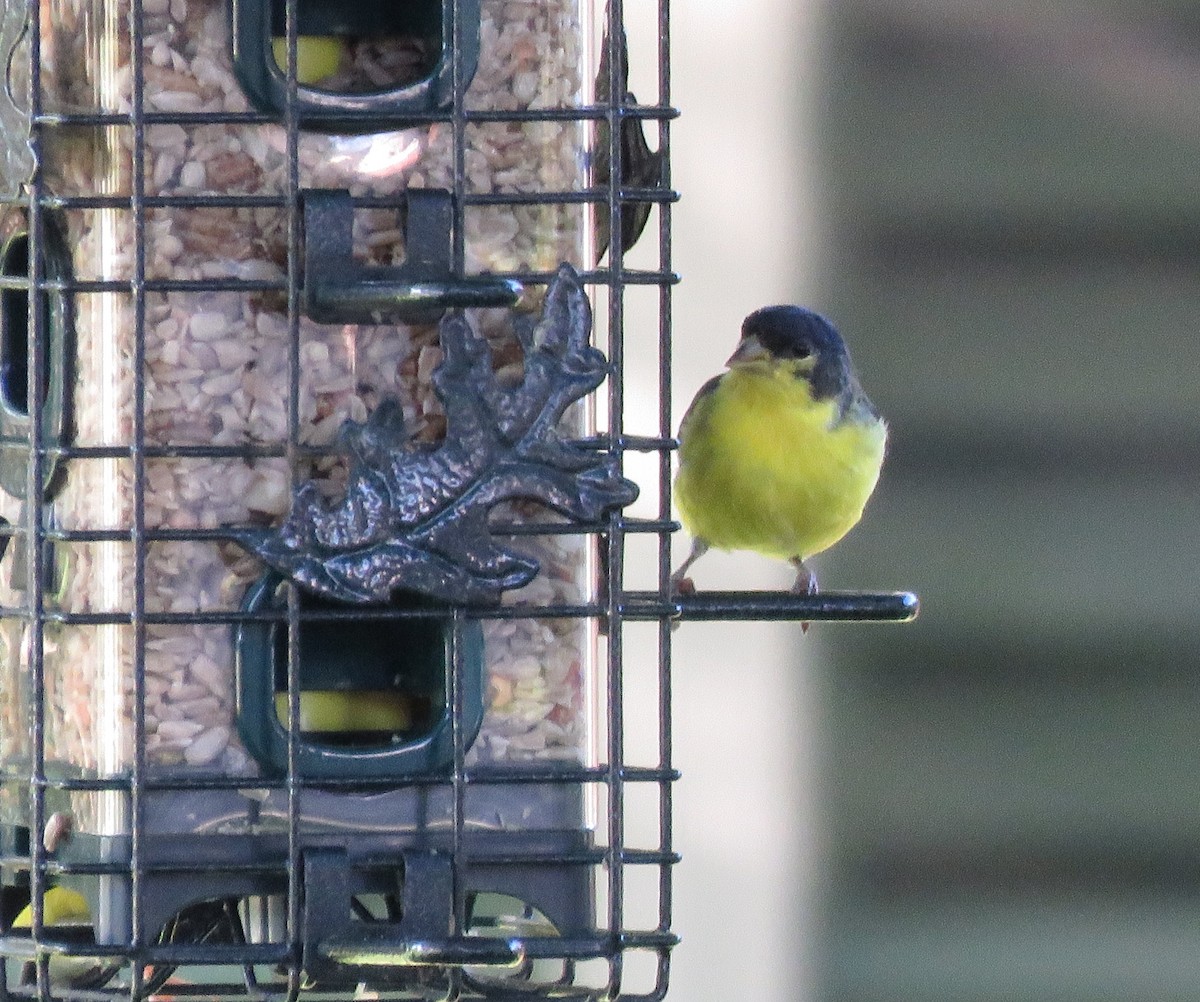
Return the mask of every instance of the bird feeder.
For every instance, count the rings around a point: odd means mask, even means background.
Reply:
[[[435,0],[386,5],[336,0],[6,0],[0,34],[9,75],[0,101],[0,797],[1,955],[9,991],[43,997],[100,991],[146,998],[174,977],[171,994],[212,993],[227,971],[259,996],[383,988],[427,997],[621,994],[621,957],[636,949],[656,957],[661,988],[672,938],[665,892],[655,928],[630,929],[621,903],[625,867],[642,866],[670,879],[670,817],[658,846],[637,852],[624,844],[621,803],[629,782],[668,791],[673,768],[628,769],[622,758],[620,695],[623,621],[669,619],[761,613],[742,597],[622,592],[619,560],[635,486],[621,474],[624,449],[654,450],[669,464],[669,429],[636,441],[621,431],[621,317],[627,283],[659,285],[665,338],[670,274],[665,153],[651,155],[642,126],[674,114],[664,102],[640,107],[628,92],[619,3],[602,13],[585,0]],[[634,273],[622,258],[658,202],[660,268]],[[912,609],[882,596],[871,615],[900,619]],[[659,716],[666,721],[666,653],[660,655]],[[83,904],[52,915],[52,891]],[[820,619],[814,598],[784,611]],[[825,615],[862,613],[829,596]],[[651,530],[668,539],[669,507]],[[610,417],[597,427],[598,394]]]

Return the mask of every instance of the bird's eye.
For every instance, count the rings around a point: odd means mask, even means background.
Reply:
[[[798,359],[804,359],[810,357],[812,353],[811,345],[803,344],[795,345],[794,356]]]

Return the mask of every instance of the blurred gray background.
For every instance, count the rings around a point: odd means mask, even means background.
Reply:
[[[676,415],[731,351],[742,315],[769,301],[800,301],[830,314],[848,338],[868,391],[893,424],[892,456],[863,524],[819,564],[824,587],[918,590],[924,613],[914,626],[819,625],[804,639],[794,627],[688,624],[675,635],[675,762],[685,773],[676,797],[678,947],[671,998],[691,1002],[725,999],[1167,1002],[1200,994],[1200,584],[1200,433],[1197,143],[1200,138],[1200,9],[1190,3],[856,0],[835,3],[690,0],[672,10],[674,102],[684,113],[673,129],[676,258]],[[719,554],[698,565],[698,587],[787,587],[788,568]],[[653,371],[641,395],[633,372],[629,427],[653,428]]]

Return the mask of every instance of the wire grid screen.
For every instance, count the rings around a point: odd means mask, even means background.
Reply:
[[[315,624],[363,631],[420,617],[412,609],[312,607],[298,587],[284,586],[251,609],[240,598],[262,568],[232,552],[223,533],[231,512],[256,524],[284,518],[295,486],[316,473],[338,485],[336,428],[365,418],[382,396],[354,384],[315,392],[311,383],[335,340],[354,358],[353,377],[390,365],[399,379],[424,376],[440,357],[434,333],[382,328],[409,353],[401,359],[362,325],[315,329],[304,317],[304,193],[338,157],[358,157],[346,186],[372,221],[397,212],[403,186],[374,182],[366,112],[331,113],[352,139],[323,147],[304,125],[305,61],[314,57],[297,0],[281,4],[282,105],[275,113],[250,108],[228,84],[225,5],[192,0],[28,5],[29,144],[39,166],[15,204],[26,229],[5,254],[4,297],[28,312],[5,328],[5,353],[26,354],[23,389],[7,368],[5,404],[40,416],[63,395],[63,421],[29,420],[20,480],[5,509],[3,826],[2,989],[6,997],[307,996],[660,998],[666,993],[671,905],[670,615],[679,609],[661,598],[669,567],[671,245],[670,240],[668,11],[660,6],[656,36],[638,52],[657,61],[658,102],[625,101],[620,0],[601,13],[565,5],[569,37],[557,40],[592,75],[555,101],[536,100],[549,75],[513,75],[494,102],[472,97],[508,17],[551,5],[447,0],[449,107],[409,114],[393,141],[416,141],[416,165],[438,159],[418,184],[451,192],[451,273],[492,272],[538,291],[572,255],[594,304],[612,373],[593,403],[604,424],[580,430],[597,450],[657,455],[657,518],[636,520],[617,511],[586,525],[532,523],[518,510],[504,526],[521,541],[564,540],[575,588],[540,590],[520,603],[442,607],[446,655],[432,702],[445,713],[451,751],[445,767],[369,775],[314,774],[306,768],[305,637]],[[516,635],[528,624],[577,644],[576,693],[548,738],[498,726],[502,706],[537,707],[550,669],[515,656],[506,675],[477,669],[472,638]],[[239,745],[231,633],[270,629],[283,756],[269,770]],[[660,374],[658,427],[650,436],[627,436],[622,422],[626,292],[634,286],[654,292]],[[625,624],[637,620],[657,630],[655,761],[626,762],[622,685]],[[507,130],[521,138],[571,133],[578,173],[563,172],[561,150],[534,182],[509,181],[477,159],[487,136]],[[622,225],[609,226],[607,257],[592,241],[597,219],[617,220],[632,202],[651,203],[652,268],[625,267]],[[641,188],[623,177],[623,120],[642,122],[662,153],[661,177]],[[660,591],[634,594],[621,589],[626,535],[658,537]],[[656,838],[627,844],[624,804],[632,795],[657,813]],[[366,255],[378,257],[403,242],[376,221],[366,226]],[[445,426],[428,398],[413,433],[433,443]],[[475,74],[465,43],[471,16],[483,25]],[[626,886],[649,889],[635,926]],[[497,237],[475,218],[518,221]],[[169,366],[188,372],[174,388],[161,377]],[[482,723],[466,723],[478,699],[487,703]],[[547,55],[535,47],[523,56],[534,70]],[[235,137],[222,148],[201,148],[212,137]],[[476,323],[505,322],[483,309]],[[519,169],[517,142],[505,169]]]

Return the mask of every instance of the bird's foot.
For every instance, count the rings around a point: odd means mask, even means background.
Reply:
[[[790,561],[797,572],[797,576],[791,591],[796,594],[807,595],[815,595],[818,591],[818,582],[815,573],[801,560],[796,558]]]
[[[671,576],[669,583],[669,590],[671,595],[677,595],[683,597],[690,597],[695,595],[697,590],[695,585],[693,579],[683,574],[682,569]]]
[[[690,598],[696,594],[696,587],[693,580],[685,574],[687,566],[686,564],[670,576],[669,583],[669,597]],[[671,622],[671,631],[675,632],[681,624],[680,618],[676,617]]]
[[[692,547],[688,556],[680,567],[671,574],[669,581],[670,594],[688,597],[693,596],[696,592],[696,588],[691,578],[687,576],[687,572],[693,563],[703,555],[709,548],[709,544],[699,537],[693,539]]]
[[[799,557],[790,561],[797,572],[797,576],[791,590],[795,594],[810,596],[818,594],[818,582],[815,574]],[[801,623],[802,632],[807,633],[811,624],[806,621]]]

